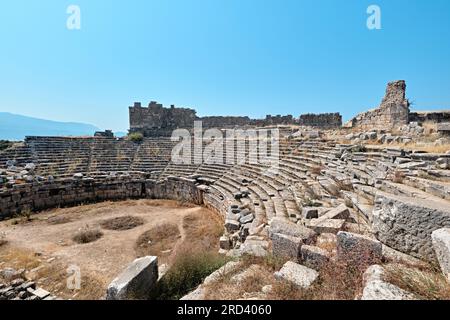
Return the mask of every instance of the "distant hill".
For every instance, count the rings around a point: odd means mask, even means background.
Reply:
[[[95,126],[88,124],[72,122],[61,122],[41,119],[4,112],[0,112],[0,139],[7,140],[23,140],[27,136],[79,136],[92,135],[100,129]]]

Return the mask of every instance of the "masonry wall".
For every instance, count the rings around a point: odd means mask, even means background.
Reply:
[[[444,111],[440,111],[418,112],[411,112],[409,115],[409,121],[412,122],[416,122],[420,123],[429,122],[437,123],[450,122],[450,110],[445,110]]]
[[[323,128],[338,128],[342,126],[342,116],[338,113],[325,113],[323,114],[304,114],[299,117],[299,125],[318,127]]]
[[[129,133],[139,132],[147,137],[170,136],[176,128],[192,129],[194,125],[194,121],[202,121],[202,129],[217,128],[233,128],[237,127],[241,128],[250,127],[264,127],[278,125],[300,125],[313,126],[323,128],[337,128],[342,126],[342,116],[338,113],[316,114],[309,114],[300,116],[300,118],[295,118],[291,115],[268,115],[263,119],[252,119],[246,116],[216,116],[196,117],[196,110],[185,108],[177,108],[173,106],[166,108],[155,102],[151,102],[147,108],[143,108],[138,101],[133,107],[129,107],[130,126]]]
[[[197,188],[193,180],[181,178],[169,178],[166,182],[158,183],[154,180],[132,177],[118,177],[116,178],[89,178],[80,180],[72,179],[62,180],[50,183],[51,182],[15,185],[13,188],[0,191],[0,220],[10,218],[28,211],[37,211],[60,207],[67,207],[81,204],[105,201],[108,200],[118,200],[147,198],[170,199],[182,201],[187,201],[199,205],[203,203],[203,191]]]

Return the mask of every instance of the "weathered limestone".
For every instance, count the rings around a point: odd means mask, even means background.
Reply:
[[[376,129],[381,130],[385,130],[402,126],[408,124],[409,120],[409,102],[405,97],[406,85],[405,81],[401,80],[388,83],[385,96],[382,101],[379,107],[376,109],[359,114],[349,122],[346,126],[368,130],[372,130]]]
[[[223,277],[235,271],[240,266],[240,262],[236,261],[229,261],[223,266],[215,271],[205,278],[202,284],[194,290],[181,298],[180,300],[204,300],[205,298],[206,291],[205,287],[208,286],[214,285],[215,282],[219,281]]]
[[[431,261],[436,261],[436,256],[433,249],[431,235],[433,231],[445,227],[450,227],[450,208],[444,201],[440,202],[416,198],[405,197],[379,192],[376,197],[373,213],[373,219],[372,226],[377,238],[385,244],[397,250],[419,258]]]
[[[320,270],[329,260],[330,256],[329,252],[321,248],[315,246],[303,245],[301,248],[301,260],[303,264],[304,265],[308,267],[316,270]]]
[[[307,244],[311,243],[314,239],[316,235],[314,231],[308,228],[292,223],[286,219],[280,218],[274,218],[270,223],[269,236],[272,234],[277,233],[300,238],[303,242],[303,243]]]
[[[274,233],[271,235],[272,245],[272,249],[274,256],[280,257],[291,258],[297,260],[300,256],[300,249],[303,243],[302,238],[298,237],[291,236],[279,233]]]
[[[288,261],[283,266],[280,270],[274,273],[275,279],[281,280],[288,281],[301,288],[307,289],[312,285],[319,275],[317,271],[306,267],[294,262]]]
[[[156,284],[158,277],[158,268],[157,257],[151,256],[135,259],[117,278],[116,278],[111,282],[107,289],[107,293],[106,300],[116,300],[143,299],[147,298]]]
[[[366,271],[363,276],[365,284],[361,298],[361,300],[415,300],[414,295],[392,284],[387,282],[383,279],[385,272],[384,268],[379,265],[371,265]]]
[[[179,108],[172,105],[170,108],[164,108],[162,104],[152,101],[147,108],[142,107],[141,103],[137,102],[129,108],[130,133],[139,132],[147,137],[166,136],[170,136],[173,130],[180,128],[187,129],[192,129],[194,125],[194,121],[202,121],[202,128],[229,128],[250,126],[255,127],[264,127],[278,125],[298,125],[311,126],[325,128],[339,128],[342,124],[342,116],[338,113],[316,114],[308,114],[302,115],[297,119],[290,115],[283,116],[279,115],[274,116],[268,115],[263,119],[251,119],[245,116],[215,116],[197,117],[195,109],[183,108]]]
[[[447,278],[450,282],[450,228],[444,228],[433,231],[431,236],[432,238],[432,242],[436,256],[440,266],[443,273]]]
[[[192,203],[199,204],[203,204],[203,191],[197,188],[194,181],[183,178],[176,178],[168,179],[162,183],[157,183],[156,181],[148,179],[141,175],[125,175],[123,176],[106,176],[91,178],[89,177],[85,178],[67,179],[55,181],[46,181],[38,183],[15,185],[12,189],[0,190],[0,220],[9,218],[16,214],[19,214],[25,210],[38,211],[56,207],[72,206],[82,203],[96,202],[108,200],[123,200],[131,198],[149,198],[170,199],[184,201],[188,201]]]
[[[346,232],[342,231],[337,234],[337,251],[339,259],[354,260],[363,261],[367,263],[375,263],[381,261],[382,257],[382,244],[378,241],[362,235]]]

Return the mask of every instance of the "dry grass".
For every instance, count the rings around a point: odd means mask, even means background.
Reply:
[[[272,255],[269,255],[265,257],[258,257],[246,255],[241,258],[239,266],[232,271],[222,275],[213,283],[205,287],[205,297],[209,300],[235,300],[245,298],[249,295],[252,296],[261,296],[261,291],[264,286],[269,285],[275,285],[275,280],[273,274],[275,271],[279,270],[286,261],[286,259],[276,257]],[[236,276],[240,277],[239,281],[232,279]]]
[[[178,252],[169,271],[162,277],[153,293],[151,298],[161,300],[167,300],[178,299],[191,291],[201,284],[206,277],[225,264],[229,259],[215,252],[209,251],[200,252],[194,249],[193,250],[185,249],[187,250]]]
[[[84,228],[86,229],[81,230],[74,235],[72,239],[75,242],[80,244],[84,244],[92,242],[97,240],[103,236],[103,234],[100,230],[94,229]]]
[[[195,247],[199,250],[218,250],[218,240],[223,232],[223,221],[216,215],[206,210],[201,210],[200,212],[188,214],[183,219],[182,225],[185,235],[185,243],[191,248]]]
[[[105,220],[100,223],[101,227],[108,230],[114,230],[118,231],[129,230],[141,225],[143,225],[145,221],[141,218],[140,217],[128,216],[121,216],[123,217],[118,217]]]
[[[178,240],[181,236],[177,225],[172,223],[164,223],[153,227],[149,230],[140,235],[136,242],[135,249],[138,256],[140,257],[149,255],[154,256],[161,256],[161,252],[172,250]]]
[[[51,225],[58,225],[72,222],[72,221],[69,217],[65,216],[52,216],[47,219],[47,223]]]
[[[313,167],[312,167],[310,171],[312,174],[319,175],[321,174],[321,171],[325,168],[322,166],[315,166]]]
[[[394,143],[387,145],[390,147],[398,147],[407,150],[416,151],[420,151],[428,153],[436,153],[440,154],[445,153],[450,150],[450,144],[436,145],[434,145],[432,141],[427,143],[423,142],[412,142],[407,144],[403,143]]]
[[[105,288],[108,283],[107,279],[103,279],[100,275],[91,272],[87,270],[80,270],[81,282],[80,289],[69,289],[67,285],[67,279],[73,273],[68,273],[67,266],[60,264],[53,264],[51,265],[44,265],[43,268],[38,271],[35,277],[40,280],[38,285],[49,291],[61,298],[67,299],[88,300],[94,300],[101,299],[105,294]]]
[[[368,250],[361,249],[357,255],[353,254],[337,260],[331,260],[322,266],[318,279],[314,283],[310,288],[306,289],[299,288],[289,283],[282,281],[278,281],[274,284],[273,289],[269,298],[277,300],[353,300],[362,293],[363,285],[363,275],[369,266],[373,264],[375,260]]]
[[[386,273],[386,281],[416,295],[419,299],[430,300],[450,300],[450,285],[440,271],[431,269],[420,269],[398,264],[385,265]]]
[[[33,251],[29,250],[20,249],[9,246],[4,246],[0,252],[0,261],[5,262],[5,264],[1,267],[9,267],[17,269],[25,269],[27,270],[35,268],[41,264],[39,257],[35,255]]]

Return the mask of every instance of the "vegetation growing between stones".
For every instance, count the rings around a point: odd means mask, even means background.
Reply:
[[[443,275],[440,270],[436,269],[428,268],[420,270],[419,269],[397,264],[385,265],[386,273],[386,280],[402,289],[415,294],[419,299],[430,300],[450,300],[450,284]]]
[[[151,297],[152,299],[163,300],[174,300],[179,299],[200,285],[204,279],[214,271],[218,269],[222,266],[229,260],[228,258],[213,252],[202,252],[186,250],[177,254],[170,269],[162,278],[158,283]]]
[[[128,135],[128,139],[131,141],[136,142],[142,142],[144,137],[143,137],[142,133],[132,133]]]

